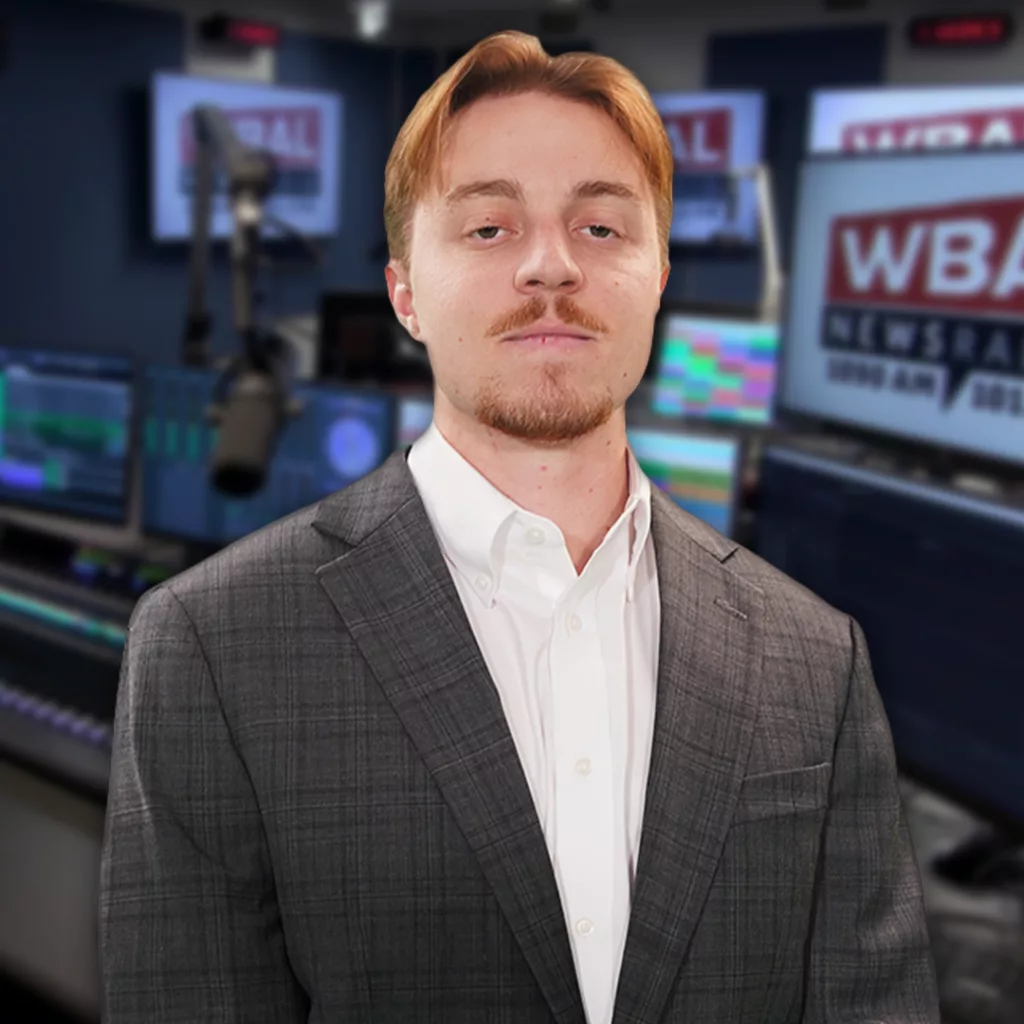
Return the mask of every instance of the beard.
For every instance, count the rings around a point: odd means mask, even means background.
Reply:
[[[555,364],[542,367],[540,380],[530,385],[526,392],[504,386],[499,378],[486,378],[477,393],[474,412],[476,419],[484,425],[513,438],[540,444],[556,445],[572,441],[587,435],[605,424],[614,412],[614,401],[609,389],[586,391],[572,386],[569,382],[569,367]]]

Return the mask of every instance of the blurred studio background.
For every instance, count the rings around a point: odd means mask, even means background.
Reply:
[[[140,593],[230,542],[361,477],[431,421],[431,377],[421,349],[399,329],[385,294],[382,173],[395,133],[423,89],[482,36],[509,27],[537,33],[551,53],[586,49],[622,60],[653,93],[677,154],[671,274],[646,378],[629,409],[630,442],[646,473],[684,507],[752,549],[863,624],[895,738],[949,1024],[1020,1024],[1024,1019],[1024,154],[1024,10],[1017,0],[560,0],[0,0],[0,1021],[98,1021],[97,890],[111,730],[125,626]]]

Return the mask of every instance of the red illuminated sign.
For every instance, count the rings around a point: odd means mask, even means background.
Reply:
[[[276,47],[280,41],[280,30],[275,26],[261,23],[242,21],[232,21],[228,27],[227,34],[229,39],[234,42],[249,46],[260,47]]]
[[[204,18],[199,24],[199,36],[210,43],[255,48],[261,47],[276,48],[281,42],[281,29],[273,24],[219,14]]]
[[[997,46],[1007,42],[1013,34],[1013,20],[1008,14],[973,14],[960,16],[936,16],[915,18],[908,24],[908,40],[912,45],[920,47],[945,48]]]

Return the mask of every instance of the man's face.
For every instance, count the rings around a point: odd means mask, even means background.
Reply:
[[[458,114],[447,140],[441,187],[418,203],[413,214],[409,268],[392,262],[387,272],[391,300],[409,331],[427,345],[440,403],[447,403],[455,413],[517,438],[551,444],[573,440],[603,425],[637,387],[648,361],[654,321],[667,276],[658,242],[654,201],[639,160],[627,139],[605,114],[586,105],[537,93],[481,99]]]

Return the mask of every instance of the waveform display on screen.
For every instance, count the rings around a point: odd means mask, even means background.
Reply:
[[[261,491],[247,498],[230,498],[212,489],[208,470],[217,441],[217,429],[205,420],[217,377],[214,371],[184,367],[148,367],[144,391],[142,519],[144,531],[218,545],[235,540],[351,484],[380,465],[392,451],[395,431],[393,398],[386,393],[308,385],[296,387],[292,393],[303,405],[303,411],[283,427]]]
[[[125,519],[128,501],[133,395],[133,369],[130,360],[103,356],[0,348],[0,500],[28,505],[58,514],[117,522]]]
[[[666,318],[661,337],[652,400],[652,410],[662,415],[748,424],[763,424],[770,421],[776,384],[779,332],[776,324],[674,315]]]
[[[738,439],[709,437],[661,429],[632,427],[627,431],[630,448],[647,477],[686,511],[708,523],[725,536],[732,531],[740,466]]]

